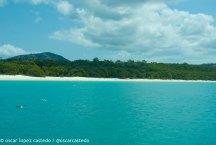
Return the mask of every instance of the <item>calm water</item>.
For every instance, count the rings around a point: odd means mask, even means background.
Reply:
[[[90,141],[89,145],[216,145],[216,83],[170,83],[148,82],[144,83],[128,82],[21,82],[0,81],[0,138],[88,138]],[[16,105],[26,105],[23,109],[17,108]]]

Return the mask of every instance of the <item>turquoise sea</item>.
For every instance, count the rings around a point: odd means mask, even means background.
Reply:
[[[198,83],[150,82],[73,82],[19,81],[0,81],[0,144],[8,144],[2,141],[11,141],[11,139],[48,139],[52,140],[52,142],[42,144],[57,144],[56,139],[86,139],[90,142],[76,144],[103,145],[216,145],[216,83]],[[15,144],[23,144],[21,141]]]

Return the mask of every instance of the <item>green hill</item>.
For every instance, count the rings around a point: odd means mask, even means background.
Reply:
[[[66,62],[70,61],[61,56],[53,53],[48,52],[44,52],[44,53],[31,54],[25,55],[21,55],[13,57],[12,57],[6,60],[13,61],[42,61],[46,60],[53,61],[61,61]]]

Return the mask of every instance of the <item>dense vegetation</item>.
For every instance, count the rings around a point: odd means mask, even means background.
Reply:
[[[0,60],[0,74],[16,75],[16,74],[32,76],[56,76],[60,77],[67,76],[65,77],[74,76],[87,77],[110,78],[137,78],[160,79],[173,79],[196,80],[216,80],[216,65],[212,64],[194,65],[190,65],[185,63],[183,64],[175,64],[153,63],[148,63],[145,61],[134,61],[130,60],[126,62],[120,61],[115,61],[105,60],[101,61],[96,58],[92,61],[88,60],[80,60],[70,61],[62,59],[58,60],[59,59],[38,59],[34,57],[34,59],[24,59],[19,57],[19,59],[15,58],[12,59]]]

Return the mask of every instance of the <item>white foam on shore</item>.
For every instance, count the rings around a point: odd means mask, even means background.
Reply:
[[[78,77],[36,77],[20,75],[0,75],[0,81],[6,80],[11,81],[102,81],[106,82],[109,81],[114,82],[112,81],[125,82],[207,82],[216,83],[216,81],[202,80],[171,80],[153,79],[127,79],[109,78],[96,78]]]

